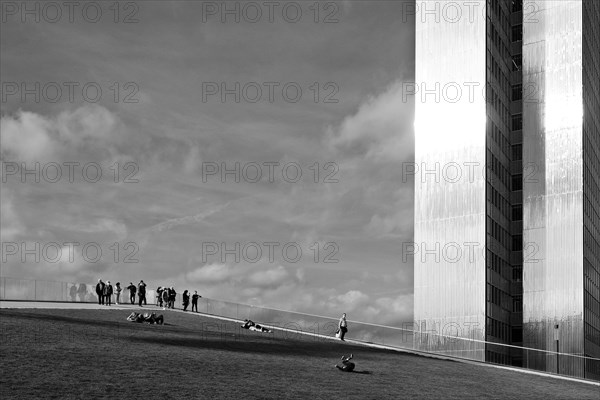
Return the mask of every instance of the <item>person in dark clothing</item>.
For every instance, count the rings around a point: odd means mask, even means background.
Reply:
[[[99,305],[103,305],[104,303],[104,288],[105,284],[103,283],[101,279],[99,279],[97,284],[96,287],[96,293],[98,297],[98,303]]]
[[[258,324],[257,324],[251,320],[245,318],[243,326],[242,324],[241,326],[242,328],[247,329],[254,331],[270,333],[272,331]]]
[[[104,287],[104,291],[105,305],[110,306],[111,304],[112,297],[113,293],[113,288],[109,281],[108,280],[106,284]]]
[[[198,298],[202,297],[199,295],[198,294],[196,290],[192,296],[192,311],[194,311],[194,308],[196,312],[198,312]]]
[[[156,291],[156,295],[157,297],[156,301],[156,305],[160,307],[163,307],[163,300],[162,296],[163,288],[159,286]]]
[[[142,301],[146,306],[146,284],[145,284],[142,279],[138,285],[138,292],[139,304],[140,308],[142,305]]]
[[[169,305],[169,288],[163,288],[161,293],[162,297],[163,310],[167,308]]]
[[[130,281],[130,285],[126,288],[130,291],[130,301],[132,305],[135,303],[136,291],[137,290],[135,285],[131,282]]]
[[[169,307],[174,310],[174,306],[176,298],[176,292],[173,286],[172,286],[169,291]]]
[[[190,295],[189,295],[187,290],[186,289],[183,293],[182,298],[183,311],[187,311],[187,307],[189,306]]]
[[[349,361],[354,358],[352,353],[349,357],[343,356],[341,358],[342,364],[341,366],[337,364],[336,363],[335,367],[342,371],[347,372],[351,372],[355,369],[355,364]]]

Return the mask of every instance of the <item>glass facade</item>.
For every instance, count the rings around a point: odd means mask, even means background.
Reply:
[[[415,319],[416,323],[415,346],[424,350],[453,352],[461,356],[595,379],[600,379],[600,362],[585,357],[600,358],[600,140],[599,125],[600,3],[592,0],[487,0],[469,4],[479,6],[472,19],[432,18],[432,8],[418,10],[416,17],[416,100],[415,244],[420,250],[415,256]],[[476,98],[462,104],[424,90],[453,83],[481,82],[485,99],[483,104]],[[447,324],[458,324],[456,335],[486,341],[483,347],[464,349],[457,344],[432,340],[432,333],[441,333]],[[475,166],[476,174],[451,180],[443,173],[446,165]],[[483,251],[453,259],[443,252],[450,244],[465,250],[470,242]],[[459,7],[459,3],[439,1],[436,8]],[[522,350],[520,346],[547,351]]]
[[[523,101],[523,164],[524,168],[523,191],[523,241],[533,252],[525,254],[523,272],[523,304],[524,346],[594,357],[600,355],[598,275],[599,266],[598,191],[600,136],[598,130],[598,22],[598,3],[579,0],[524,1],[523,30],[523,86],[537,89],[537,101]],[[594,379],[600,377],[597,362],[541,356],[530,360],[526,367]]]
[[[439,351],[479,360],[485,360],[485,347],[477,342],[455,340],[445,341],[436,335],[452,329],[457,336],[481,340],[485,340],[486,311],[486,270],[485,259],[486,223],[486,107],[485,98],[486,66],[486,29],[485,2],[480,2],[474,13],[466,4],[450,1],[435,2],[438,10],[456,7],[462,17],[460,21],[444,18],[419,7],[416,17],[416,69],[415,82],[418,89],[415,96],[415,161],[418,172],[415,177],[415,242],[420,251],[415,255],[414,310],[416,327],[415,347],[422,350]],[[463,93],[458,97],[456,87]]]
[[[583,207],[584,228],[583,237],[584,246],[583,250],[584,290],[584,350],[586,356],[600,359],[600,114],[600,2],[593,0],[585,0],[583,4],[583,101],[584,105],[583,126]],[[600,380],[600,361],[586,360],[585,377],[591,379]]]

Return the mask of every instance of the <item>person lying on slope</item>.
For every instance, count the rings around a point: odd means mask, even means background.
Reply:
[[[260,325],[255,323],[251,320],[245,318],[243,326],[242,324],[241,326],[242,328],[260,332],[265,332],[269,333],[272,332],[268,329]]]

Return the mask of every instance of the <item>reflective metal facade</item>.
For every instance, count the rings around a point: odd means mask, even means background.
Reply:
[[[590,63],[588,54],[584,63],[583,36],[593,34],[590,29],[597,29],[598,19],[596,14],[594,28],[587,22],[584,30],[584,2],[580,0],[537,1],[524,3],[523,46],[523,86],[534,87],[538,94],[535,102],[525,101],[523,105],[524,219],[524,243],[530,251],[525,253],[523,272],[523,308],[524,346],[556,351],[558,343],[560,352],[591,355],[584,339],[584,320],[589,319],[584,309],[592,307],[595,300],[584,294],[584,230],[591,240],[590,248],[597,248],[599,230],[589,227],[590,222],[584,218],[584,198],[590,196],[597,199],[597,166],[594,172],[584,174],[584,158],[588,169],[598,165],[598,141],[597,108],[589,108],[593,101],[589,99],[584,108],[584,83],[589,92],[589,83],[584,82],[584,73],[598,76],[597,64]],[[585,377],[586,364],[583,360],[558,359],[553,356],[529,357],[527,367]],[[588,252],[588,270],[598,271],[597,259]],[[588,203],[585,213],[592,215],[598,212],[598,201]],[[593,114],[591,127],[584,136],[584,118],[589,119]],[[592,146],[584,146],[584,139],[596,143]]]
[[[485,340],[486,306],[486,271],[484,250],[486,239],[486,180],[485,176],[486,148],[486,105],[483,93],[486,80],[486,31],[485,2],[480,2],[475,14],[461,2],[439,1],[435,5],[441,10],[459,6],[462,20],[457,21],[450,18],[437,18],[435,13],[425,14],[424,8],[419,8],[416,17],[416,85],[418,90],[415,96],[415,161],[418,172],[415,177],[415,242],[419,249],[415,256],[414,311],[416,327],[422,335],[415,335],[415,347],[426,350],[440,351],[480,360],[485,358],[485,349],[480,345],[463,341],[446,341],[435,334],[457,334],[462,337]],[[457,98],[455,89],[451,91],[452,86],[461,88],[462,94]],[[469,86],[474,89],[470,96]]]
[[[584,348],[586,356],[600,359],[600,3],[596,0],[584,0],[583,5],[583,97],[584,106],[583,127],[583,188],[584,230],[583,236],[584,246],[583,253],[584,261]],[[600,361],[587,360],[585,368],[585,377],[591,379],[600,380]]]

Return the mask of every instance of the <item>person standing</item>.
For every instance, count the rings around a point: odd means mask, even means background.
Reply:
[[[202,296],[198,295],[197,291],[196,290],[192,296],[192,311],[194,311],[194,308],[196,312],[198,312],[198,298]]]
[[[173,286],[172,286],[169,291],[169,307],[174,310],[174,306],[176,298],[176,294],[177,294]]]
[[[187,311],[187,306],[188,308],[189,304],[190,297],[188,293],[188,289],[183,292],[182,299],[183,311]]]
[[[104,289],[105,285],[102,281],[100,278],[96,286],[96,293],[98,297],[98,303],[99,305],[103,305],[104,303]]]
[[[115,286],[116,304],[117,305],[119,305],[120,299],[120,295],[122,291],[122,289],[120,285],[120,282],[117,282]]]
[[[137,290],[135,285],[131,282],[130,281],[130,285],[126,288],[130,291],[130,301],[132,305],[135,303],[136,291]]]
[[[146,284],[142,281],[144,280],[140,280],[140,282],[138,285],[138,292],[139,304],[140,308],[142,305],[142,301],[146,306]]]
[[[163,307],[163,303],[162,292],[163,290],[161,286],[159,286],[156,291],[156,305],[162,308]]]
[[[346,313],[343,313],[342,316],[339,321],[340,340],[344,341],[345,340],[344,337],[348,330],[347,327]]]
[[[107,281],[105,286],[104,289],[105,305],[110,306],[111,304],[112,297],[113,293],[113,288],[109,281]]]
[[[169,293],[170,293],[169,288],[163,288],[162,291],[162,298],[163,310],[165,310],[169,305],[169,298],[170,300]]]

